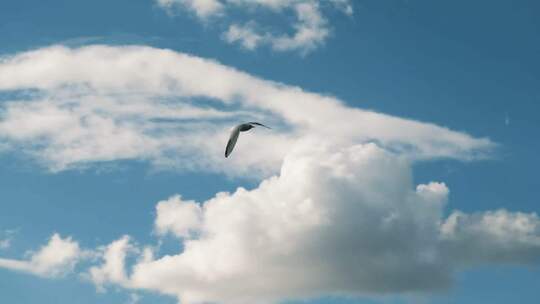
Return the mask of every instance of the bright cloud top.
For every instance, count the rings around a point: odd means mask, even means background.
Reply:
[[[223,39],[229,43],[238,43],[246,50],[253,50],[263,45],[269,45],[274,51],[299,51],[304,54],[311,51],[324,44],[330,33],[328,21],[322,14],[322,9],[337,9],[348,15],[353,15],[353,8],[348,0],[333,0],[327,1],[311,0],[183,0],[155,0],[159,6],[170,11],[179,7],[194,12],[199,19],[206,21],[212,17],[223,17],[229,11],[243,11],[249,16],[261,11],[269,11],[275,14],[282,14],[287,11],[293,11],[296,17],[296,21],[292,26],[294,30],[293,34],[281,33],[266,30],[253,19],[241,23],[229,21],[228,29],[223,35]]]
[[[273,303],[292,298],[299,299],[328,295],[369,296],[418,292],[431,292],[449,288],[455,271],[485,264],[535,264],[540,262],[540,220],[536,214],[513,213],[503,210],[472,214],[454,212],[447,219],[442,215],[450,192],[445,184],[434,182],[413,187],[410,163],[405,160],[372,144],[356,145],[341,149],[316,146],[308,141],[299,144],[286,158],[279,175],[266,179],[254,190],[239,189],[233,193],[219,193],[201,205],[175,196],[156,205],[156,231],[173,234],[183,243],[183,250],[177,254],[156,257],[158,252],[148,250],[129,270],[124,264],[131,247],[127,236],[112,243],[103,257],[103,264],[90,270],[97,286],[118,285],[125,288],[151,290],[175,296],[183,303]]]
[[[148,161],[155,166],[184,170],[203,170],[244,176],[267,175],[278,172],[283,159],[297,140],[309,137],[339,146],[370,141],[412,159],[447,157],[461,159],[471,159],[484,156],[495,146],[489,139],[478,138],[431,124],[408,120],[346,106],[342,101],[332,97],[303,91],[299,88],[261,79],[213,61],[167,50],[139,46],[119,47],[97,45],[78,48],[55,46],[5,57],[0,60],[0,91],[4,100],[0,108],[0,136],[7,146],[23,152],[53,171],[63,170],[99,162],[132,159]],[[231,159],[224,160],[223,151],[231,125],[248,120],[262,121],[274,127],[272,131],[256,130],[257,134],[243,134]],[[251,147],[258,147],[255,153]]]
[[[69,237],[64,239],[58,234],[54,234],[46,245],[36,252],[30,252],[30,258],[27,260],[16,260],[0,258],[0,267],[34,274],[39,276],[50,277],[55,277],[64,275],[72,271],[75,265],[80,259],[86,255],[79,247],[78,243]]]

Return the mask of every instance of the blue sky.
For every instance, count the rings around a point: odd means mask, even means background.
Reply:
[[[277,1],[279,7],[229,0],[212,9],[190,6],[191,1],[23,1],[0,4],[0,139],[2,211],[0,215],[0,301],[23,303],[197,303],[207,301],[226,303],[260,302],[309,303],[509,303],[534,303],[539,295],[540,227],[537,178],[540,87],[539,5],[534,1],[332,1]],[[256,129],[242,137],[231,159],[221,157],[230,126],[256,118],[274,127],[272,132]],[[233,24],[245,31],[228,40]],[[303,30],[312,35],[303,40],[294,36]],[[119,259],[123,253],[127,254],[125,265],[117,269]],[[255,45],[241,45],[249,38],[257,37]],[[153,258],[143,259],[145,248],[153,252]],[[54,260],[72,250],[64,259]]]

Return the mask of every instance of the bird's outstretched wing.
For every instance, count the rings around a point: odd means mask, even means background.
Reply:
[[[232,131],[226,147],[225,153],[225,157],[228,157],[231,153],[233,150],[239,136],[240,130],[240,129],[237,125]]]
[[[254,125],[261,126],[266,128],[271,129],[271,128],[263,124],[256,122],[249,122],[249,124]]]

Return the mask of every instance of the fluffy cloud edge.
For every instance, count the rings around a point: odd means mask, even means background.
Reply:
[[[29,253],[30,257],[26,260],[17,260],[0,258],[0,267],[12,270],[24,272],[43,277],[61,277],[73,271],[76,264],[81,260],[89,256],[90,252],[84,251],[80,249],[79,244],[70,237],[62,238],[59,234],[55,233],[50,238],[47,244],[41,247],[38,251]]]

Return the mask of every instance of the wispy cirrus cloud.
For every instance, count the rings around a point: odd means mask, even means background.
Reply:
[[[222,17],[230,11],[243,11],[247,16],[254,15],[261,11],[268,11],[278,15],[283,15],[287,11],[292,11],[296,17],[296,21],[292,25],[293,33],[277,33],[265,26],[265,30],[252,18],[243,22],[228,20],[226,21],[228,29],[222,34],[222,38],[227,42],[232,44],[236,43],[248,50],[253,50],[266,45],[277,51],[298,51],[305,54],[323,45],[329,36],[331,31],[328,21],[321,11],[329,9],[336,9],[349,16],[353,14],[352,4],[347,0],[316,1],[312,0],[257,0],[253,1],[239,0],[155,0],[159,6],[169,11],[179,8],[194,12],[197,17],[205,22],[214,17]]]
[[[5,57],[0,62],[0,92],[6,92],[5,100],[0,107],[0,136],[8,147],[22,151],[52,171],[59,171],[106,161],[133,159],[146,161],[157,167],[185,170],[201,170],[247,176],[267,175],[277,172],[285,155],[296,140],[307,137],[322,138],[336,145],[348,145],[352,142],[376,142],[381,146],[415,159],[446,157],[460,159],[474,159],[489,154],[495,144],[486,138],[477,138],[439,126],[349,107],[344,102],[333,97],[304,91],[300,88],[261,79],[213,61],[167,50],[138,46],[127,47],[97,45],[77,48],[55,46]],[[257,135],[245,134],[231,159],[223,161],[223,149],[231,126],[244,120],[262,120],[276,127],[272,132],[255,131]],[[249,147],[269,147],[273,149],[258,149],[255,154]],[[10,97],[9,92],[33,92]]]

